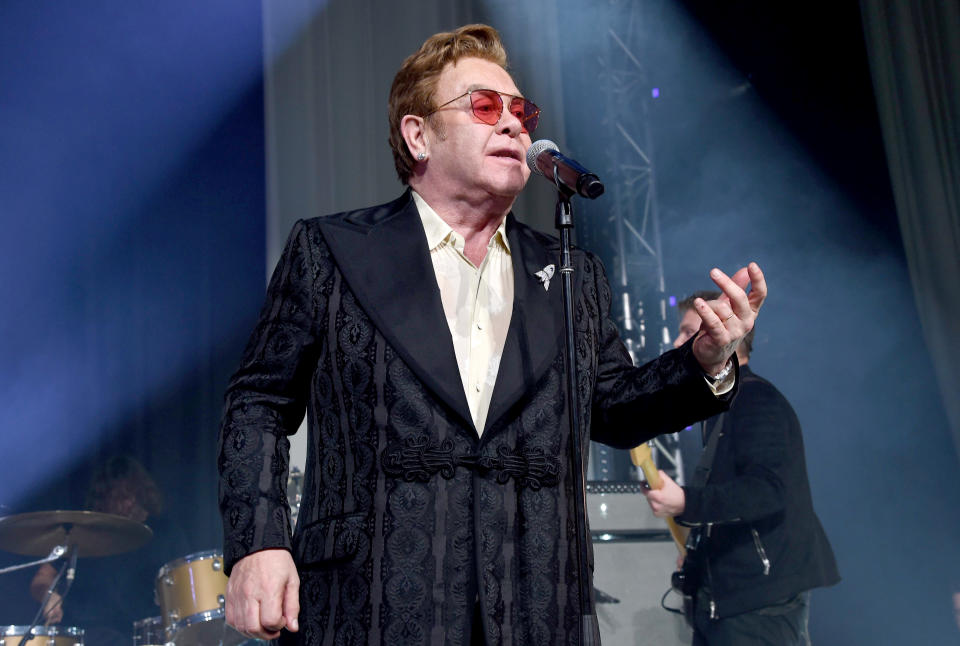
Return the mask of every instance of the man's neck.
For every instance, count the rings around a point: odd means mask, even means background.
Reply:
[[[486,255],[488,244],[512,206],[514,199],[488,195],[486,199],[472,200],[462,196],[447,196],[431,191],[426,186],[416,186],[410,185],[436,213],[445,222],[464,239],[464,254],[474,265],[479,266]]]

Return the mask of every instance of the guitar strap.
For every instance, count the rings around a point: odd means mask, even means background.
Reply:
[[[679,572],[675,572],[671,580],[672,588],[679,590],[683,595],[683,611],[669,608],[661,602],[661,606],[673,612],[683,614],[689,626],[694,627],[694,615],[697,593],[701,583],[697,553],[702,536],[703,526],[699,525],[692,528],[686,542],[687,554]],[[722,413],[716,417],[716,421],[702,454],[693,475],[691,487],[703,488],[709,479],[722,430],[726,413]],[[703,421],[705,436],[708,422]]]
[[[719,439],[722,434],[723,424],[728,412],[724,412],[716,416],[716,423],[708,438],[705,437],[707,443],[697,465],[692,479],[691,486],[700,488],[707,484],[714,460]],[[747,376],[743,378],[742,383],[753,381],[762,381],[758,378],[753,376]],[[707,433],[707,424],[704,420],[703,425],[705,436]]]
[[[695,488],[702,488],[707,485],[712,469],[727,413],[727,411],[716,416],[716,421],[712,429],[708,429],[707,421],[703,421],[703,431],[706,445],[693,475],[691,486]],[[689,625],[693,626],[693,613],[700,584],[697,574],[688,574],[687,587],[683,587],[674,583],[673,587],[681,589],[684,595],[684,609],[683,613]],[[702,537],[703,525],[699,525],[692,529],[687,542],[688,553],[696,554]],[[754,377],[747,377],[742,381],[760,381]],[[687,561],[682,569],[686,572]]]
[[[712,468],[717,448],[719,438],[722,433],[723,424],[726,416],[726,412],[719,414],[716,418],[716,423],[712,431],[709,435],[706,446],[696,467],[691,484],[692,487],[701,488],[707,484]],[[706,421],[704,421],[704,428],[706,433]]]

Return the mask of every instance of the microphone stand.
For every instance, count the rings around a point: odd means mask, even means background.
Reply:
[[[600,646],[598,620],[591,603],[592,588],[588,572],[590,540],[587,532],[586,509],[586,485],[582,454],[583,441],[580,425],[580,410],[576,387],[577,383],[576,350],[573,319],[572,288],[571,235],[574,225],[570,199],[574,193],[559,178],[556,165],[553,178],[558,190],[555,225],[559,232],[561,245],[560,260],[561,290],[565,331],[566,377],[566,394],[569,407],[571,459],[578,560],[577,564],[580,606],[579,610],[580,646]]]

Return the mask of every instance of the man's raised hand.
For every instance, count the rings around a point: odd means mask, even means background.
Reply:
[[[706,374],[715,375],[721,371],[744,337],[753,327],[758,313],[767,295],[767,288],[763,274],[758,264],[752,261],[748,266],[737,271],[732,278],[715,267],[710,273],[711,278],[722,291],[722,295],[716,300],[706,301],[699,298],[694,301],[694,307],[701,319],[700,331],[693,345],[693,353]]]

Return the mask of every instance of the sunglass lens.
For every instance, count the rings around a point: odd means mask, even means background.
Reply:
[[[502,109],[502,101],[498,93],[486,90],[476,90],[471,93],[472,110],[475,116],[482,121],[490,125],[495,125],[499,121]]]
[[[536,105],[529,101],[520,97],[514,97],[511,102],[510,109],[511,113],[523,124],[524,131],[531,134],[537,127],[539,115],[539,110]]]
[[[524,112],[525,116],[523,122],[528,133],[532,134],[537,127],[539,119],[540,110],[535,104],[527,100],[524,100]]]

